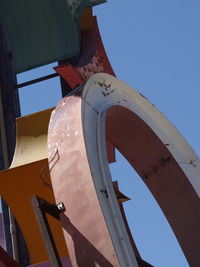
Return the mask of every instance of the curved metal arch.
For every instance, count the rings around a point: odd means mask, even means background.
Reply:
[[[200,160],[190,146],[171,123],[145,98],[132,88],[113,77],[105,74],[96,74],[86,85],[83,92],[83,100],[82,110],[84,127],[84,134],[91,170],[95,169],[94,156],[94,152],[91,147],[96,145],[92,141],[95,137],[95,129],[97,133],[96,138],[96,143],[98,147],[101,167],[101,177],[96,183],[103,177],[102,183],[109,187],[111,183],[107,183],[107,178],[109,174],[108,166],[105,160],[106,152],[103,143],[105,139],[105,132],[107,137],[120,151],[135,169],[151,191],[167,218],[191,266],[197,266],[200,260],[198,250],[200,242],[200,237],[198,230],[200,219],[200,203],[199,199],[200,191]],[[91,119],[92,117],[93,123],[91,128]],[[93,176],[98,180],[98,176]]]
[[[69,208],[61,217],[65,236],[73,266],[85,266],[92,261],[104,261],[104,266],[137,266],[127,235],[114,192],[108,165],[105,137],[110,140],[132,165],[144,181],[156,199],[168,220],[191,266],[198,266],[200,261],[198,249],[200,242],[199,228],[200,218],[199,196],[200,192],[200,173],[199,158],[184,139],[163,115],[145,98],[132,88],[107,74],[95,74],[85,85],[82,96],[74,96],[63,99],[54,112],[50,122],[49,133],[49,157],[51,158],[56,149],[59,153],[60,160],[52,169],[51,177],[57,203],[62,200]],[[80,254],[76,249],[80,244],[89,249]],[[91,243],[98,253],[97,258],[91,257]]]

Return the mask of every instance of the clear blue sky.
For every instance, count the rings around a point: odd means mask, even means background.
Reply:
[[[200,96],[200,6],[199,0],[170,0],[166,1],[156,0],[110,0],[108,3],[95,8],[104,45],[117,77],[130,85],[139,91],[151,101],[173,123],[192,146],[198,155],[200,154],[200,146],[199,142],[200,130],[199,118],[200,110],[199,100]],[[125,204],[130,224],[142,257],[147,261],[157,267],[184,267],[188,266],[166,222],[148,191],[141,181],[125,162],[118,154],[118,162],[111,167],[114,179],[118,179],[123,192],[130,196],[133,200]],[[48,82],[44,82],[37,86],[20,89],[20,95],[22,107],[22,113],[26,114],[55,105],[61,96],[58,92],[58,78]],[[50,66],[39,69],[19,75],[18,80],[20,82],[51,73]]]

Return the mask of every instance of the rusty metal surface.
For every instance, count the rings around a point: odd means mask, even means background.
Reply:
[[[107,56],[106,52],[103,45],[97,23],[96,17],[92,18],[93,23],[92,27],[82,32],[82,47],[80,57],[77,65],[73,67],[75,72],[80,75],[80,79],[81,77],[83,81],[86,81],[96,73],[107,73],[113,75],[115,75]],[[71,77],[71,72],[68,73],[69,64],[64,64],[54,68],[66,81],[70,86],[70,84],[74,85],[73,79],[75,74]],[[73,89],[75,87],[70,87]],[[66,68],[66,71],[63,69]]]
[[[84,44],[85,51],[82,51],[82,53],[78,63],[77,64],[77,70],[80,74],[84,80],[88,80],[90,77],[96,73],[102,72],[107,73],[113,75],[115,75],[104,48],[103,44],[99,30],[97,21],[96,17],[93,17],[93,27],[89,29],[84,33],[87,37]],[[87,62],[88,58],[90,58],[90,54],[93,50],[96,45],[96,51],[95,51],[93,56],[90,61],[91,62]],[[88,50],[87,54],[86,52],[85,52],[88,46],[91,47],[91,43],[93,43],[93,49]],[[92,42],[90,41],[93,40]]]
[[[81,97],[76,96],[72,96],[62,100],[52,115],[49,128],[48,141],[49,159],[58,150],[60,160],[55,165],[53,161],[50,165],[54,164],[51,174],[52,183],[54,190],[56,202],[64,202],[66,210],[60,217],[63,227],[64,234],[73,266],[77,266],[81,267],[98,265],[107,267],[116,266],[120,266],[105,222],[98,200],[92,178],[87,157],[84,141],[81,117]]]

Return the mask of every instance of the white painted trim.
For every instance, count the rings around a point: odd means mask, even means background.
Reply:
[[[108,164],[105,142],[105,118],[107,110],[112,106],[117,105],[122,106],[130,110],[139,116],[154,132],[164,144],[170,144],[166,147],[171,153],[183,171],[199,197],[200,195],[200,161],[198,157],[187,142],[161,112],[154,107],[149,101],[138,92],[129,86],[110,75],[101,73],[95,75],[87,81],[83,91],[82,112],[83,125],[86,148],[94,183],[96,187],[97,193],[102,210],[121,266],[127,267],[130,266],[138,266],[132,250],[114,193],[111,177]],[[100,193],[103,189],[107,190],[109,196],[107,199],[104,193]],[[189,163],[194,161],[194,165]]]

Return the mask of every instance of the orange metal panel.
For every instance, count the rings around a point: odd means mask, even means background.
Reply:
[[[45,185],[50,184],[49,172],[47,159],[47,133],[50,115],[53,109],[49,109],[17,119],[16,125],[17,131],[15,155],[10,169],[2,172],[0,172],[0,194],[8,204],[12,211],[24,235],[32,263],[37,263],[48,259],[35,217],[31,203],[31,198],[33,195],[37,195],[50,202],[55,203],[54,195],[52,189]],[[66,246],[60,224],[56,219],[49,217],[49,223],[53,232],[60,256],[64,256],[68,255]]]
[[[14,168],[10,169],[6,171],[0,172],[0,194],[8,204],[12,211],[23,233],[30,255],[32,263],[37,263],[48,259],[44,246],[43,240],[41,238],[39,230],[32,207],[31,202],[31,197],[36,194],[41,197],[52,203],[55,203],[54,195],[52,190],[44,185],[41,180],[40,173],[41,169],[48,164],[46,159]],[[61,256],[65,256],[68,255],[67,250],[61,229],[60,223],[55,219],[49,216],[49,222],[54,235],[57,246]],[[50,183],[49,172],[45,178],[47,183]]]

